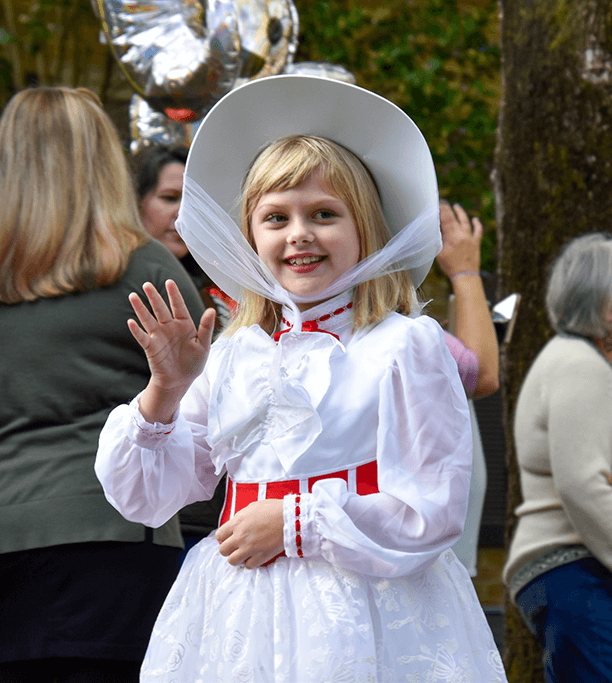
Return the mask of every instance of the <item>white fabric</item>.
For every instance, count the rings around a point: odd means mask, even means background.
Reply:
[[[295,302],[301,303],[324,300],[351,289],[356,285],[395,271],[419,269],[424,266],[428,269],[442,245],[439,227],[439,211],[437,202],[431,205],[390,240],[382,249],[362,260],[343,274],[323,291],[307,297],[295,295],[282,288],[248,242],[232,218],[189,176],[185,174],[182,199],[176,224],[177,230],[197,262],[219,288],[237,301],[241,300],[243,290],[247,289],[273,301],[290,306],[299,319],[299,314]]]
[[[211,496],[224,469],[236,482],[259,482],[315,476],[377,460],[380,493],[364,496],[348,493],[345,482],[332,478],[316,482],[311,494],[302,494],[305,559],[284,556],[268,567],[251,570],[233,567],[219,553],[215,538],[204,539],[189,554],[155,627],[142,673],[142,681],[284,681],[288,683],[338,680],[479,681],[488,683],[506,681],[498,653],[468,575],[449,548],[460,534],[465,516],[471,465],[470,418],[463,389],[439,325],[427,317],[412,319],[394,314],[368,332],[350,336],[351,314],[349,310],[319,326],[339,334],[288,332],[277,345],[256,326],[215,342],[204,374],[193,384],[173,425],[146,425],[134,404],[114,409],[101,435],[96,470],[110,502],[128,519],[156,526],[185,504]],[[342,306],[343,296],[307,311],[308,320]],[[292,539],[295,522],[289,506],[285,506],[285,539]]]
[[[281,558],[262,571],[231,567],[216,549],[214,538],[201,542],[190,551],[155,625],[141,673],[141,683],[211,683],[215,681],[247,683],[356,683],[360,681],[426,683],[501,683],[506,681],[502,663],[466,571],[449,549],[435,562],[425,570],[393,579],[373,578],[332,565],[320,558],[310,559]]]
[[[478,547],[481,523],[487,485],[487,478],[486,461],[473,400],[469,399],[468,403],[470,408],[473,440],[473,458],[471,479],[466,520],[462,535],[452,548],[457,557],[467,569],[471,577],[477,576]]]

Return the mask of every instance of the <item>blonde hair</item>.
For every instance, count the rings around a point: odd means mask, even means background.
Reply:
[[[39,87],[21,91],[10,100],[0,120],[0,302],[12,304],[110,285],[124,274],[133,251],[149,239],[142,226],[127,164],[116,129],[95,94],[83,88]]]
[[[315,171],[320,171],[329,190],[346,204],[357,229],[360,246],[359,261],[381,249],[392,236],[385,220],[377,187],[371,174],[358,157],[339,144],[318,136],[296,135],[280,139],[266,147],[254,160],[246,175],[243,185],[241,212],[241,230],[255,249],[251,228],[251,221],[254,210],[263,195],[270,192],[294,189],[301,184]],[[354,330],[378,322],[394,310],[408,316],[415,300],[414,290],[408,271],[397,271],[356,286],[354,304]],[[270,334],[278,327],[280,320],[280,305],[246,289],[238,314],[226,333],[233,334],[239,327],[258,324]]]

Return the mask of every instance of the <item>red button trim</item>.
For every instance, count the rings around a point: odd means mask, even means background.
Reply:
[[[337,309],[331,313],[323,315],[313,320],[309,320],[303,321],[302,328],[302,332],[311,332],[316,331],[330,334],[339,340],[338,335],[318,327],[318,323],[326,321],[336,316],[353,307],[353,303],[351,302],[343,307]],[[288,328],[288,329],[276,332],[273,336],[274,340],[278,342],[281,336],[291,330],[290,323],[283,316],[282,321]]]
[[[299,517],[301,513],[300,503],[301,501],[301,496],[297,495],[295,499],[295,506],[296,528],[296,541],[297,553],[298,557],[302,558],[304,557],[302,549],[302,538],[300,533],[300,522]]]

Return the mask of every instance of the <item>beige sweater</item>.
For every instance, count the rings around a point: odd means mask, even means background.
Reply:
[[[583,544],[612,572],[612,366],[593,344],[578,337],[555,336],[541,351],[528,373],[520,392],[515,416],[514,433],[524,502],[516,510],[519,521],[503,573],[504,581],[508,584],[516,572],[528,562],[545,552],[560,546]]]

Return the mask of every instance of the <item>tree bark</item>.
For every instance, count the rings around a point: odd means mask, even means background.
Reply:
[[[496,155],[495,185],[500,297],[518,291],[523,297],[512,342],[502,350],[502,386],[509,476],[507,542],[511,539],[516,523],[513,510],[522,501],[512,431],[513,416],[520,386],[534,358],[553,333],[546,318],[544,299],[549,265],[563,244],[578,234],[612,228],[612,8],[608,0],[499,0],[502,54],[502,95]],[[504,661],[510,683],[542,682],[541,652],[513,606],[507,605]]]

